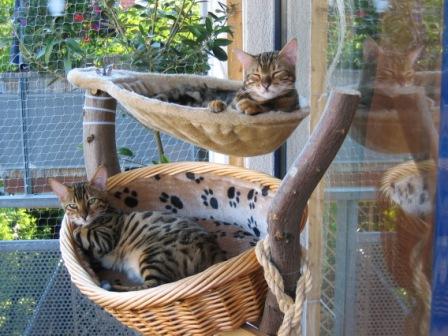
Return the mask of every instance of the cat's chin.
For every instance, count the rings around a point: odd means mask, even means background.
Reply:
[[[70,222],[75,225],[78,226],[83,226],[87,225],[87,221],[81,218],[70,218]]]
[[[264,89],[262,90],[256,90],[252,95],[254,99],[261,101],[271,100],[276,98],[286,93],[288,91],[286,90],[273,90],[265,91]]]

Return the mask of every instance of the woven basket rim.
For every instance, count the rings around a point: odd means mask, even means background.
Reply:
[[[210,267],[201,273],[170,283],[146,290],[123,292],[111,292],[99,287],[85,269],[79,264],[65,216],[61,226],[60,243],[61,255],[73,281],[82,293],[101,306],[106,306],[110,309],[121,310],[140,309],[165,305],[179,300],[193,297],[210,290],[214,287],[227,285],[232,279],[240,277],[255,271],[260,267],[252,248],[230,259]],[[137,169],[115,175],[108,180],[109,189],[141,177],[150,177],[161,173],[171,175],[176,175],[187,171],[197,173],[212,173],[219,176],[229,176],[249,182],[270,186],[272,190],[276,190],[281,181],[266,174],[234,166],[201,162],[183,162],[177,163],[161,164]]]
[[[419,171],[430,172],[428,173],[435,172],[436,165],[433,160],[427,160],[418,162],[412,161],[407,161],[397,165],[387,170],[383,176],[381,180],[381,184],[379,190],[383,197],[390,198],[390,193],[389,187],[392,182],[396,182],[400,178],[410,175],[416,175]]]

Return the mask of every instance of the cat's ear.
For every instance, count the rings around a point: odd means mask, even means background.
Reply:
[[[89,183],[95,188],[102,191],[106,191],[107,187],[107,171],[105,167],[103,166],[99,166],[96,171]]]
[[[379,52],[383,50],[379,47],[375,40],[368,36],[365,40],[363,44],[363,57],[364,61],[371,61],[375,60],[378,56]]]
[[[421,46],[419,47],[414,49],[409,52],[408,57],[410,62],[414,65],[419,57],[423,49],[423,46]]]
[[[296,38],[293,38],[283,47],[279,53],[279,57],[280,57],[288,62],[287,63],[293,66],[297,65],[296,64],[297,58],[297,49],[298,45],[297,40]]]
[[[53,191],[58,197],[60,200],[61,201],[66,201],[69,195],[69,188],[60,182],[52,178],[49,178],[48,181],[50,186]]]
[[[243,66],[243,68],[247,69],[250,65],[252,65],[255,60],[255,58],[251,55],[241,50],[242,49],[235,48],[233,51],[233,52],[236,56],[240,62]]]

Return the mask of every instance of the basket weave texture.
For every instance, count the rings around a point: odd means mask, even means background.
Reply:
[[[415,298],[415,303],[405,322],[406,334],[411,334],[418,330],[428,330],[431,293],[432,253],[433,208],[434,191],[436,172],[436,164],[431,160],[419,162],[409,161],[398,165],[388,170],[382,178],[379,197],[385,230],[382,241],[386,264],[391,274],[399,286],[405,289],[410,297]],[[427,186],[428,192],[429,206],[420,207],[420,202],[406,203],[406,199],[418,197],[416,180]],[[393,215],[386,218],[385,214],[392,210]]]
[[[257,261],[253,247],[226,261],[215,265],[200,273],[178,281],[146,290],[126,292],[112,292],[102,289],[81,265],[71,234],[72,226],[64,219],[61,230],[60,239],[62,257],[74,283],[82,293],[101,306],[124,324],[146,335],[213,335],[220,331],[234,330],[247,321],[256,322],[260,317],[264,303],[266,291],[266,285],[261,267]],[[183,190],[190,192],[198,184],[198,190],[204,190],[202,183],[229,183],[244,193],[245,188],[252,188],[252,194],[258,190],[276,191],[280,181],[267,175],[237,167],[205,163],[173,163],[133,170],[113,176],[108,181],[108,189],[113,192],[122,188],[140,186],[138,193],[148,193],[145,189],[145,181],[153,188],[150,181],[170,185],[174,184]],[[262,204],[271,202],[274,193],[269,193],[264,200],[260,198],[256,204],[257,210],[252,205],[239,210],[242,217],[248,215],[243,211],[262,212],[257,215],[251,214],[252,222],[258,220],[261,236],[265,234],[267,226],[258,219],[265,216],[267,207]],[[192,216],[198,211],[202,217],[204,213],[198,210],[199,206],[185,205],[185,214]],[[154,210],[161,205],[145,203],[137,206],[135,210],[150,209]],[[238,213],[236,208],[232,215],[232,207],[220,212],[229,218]],[[219,219],[219,209],[215,209],[213,220]],[[219,189],[215,187],[215,195],[219,198]],[[199,178],[190,182],[192,175]],[[300,226],[303,227],[306,217],[305,215]],[[192,188],[186,187],[189,181]],[[124,211],[131,210],[123,206]],[[185,174],[190,179],[184,179]]]
[[[225,154],[246,157],[269,153],[278,148],[291,134],[298,125],[309,114],[308,110],[299,110],[287,113],[274,111],[253,116],[249,116],[234,110],[229,107],[221,113],[211,113],[208,108],[187,106],[161,101],[151,97],[163,92],[167,92],[184,87],[195,88],[202,88],[206,86],[211,89],[234,92],[241,88],[241,82],[196,75],[177,75],[150,73],[141,73],[123,70],[113,70],[111,76],[102,76],[96,73],[96,68],[72,69],[67,77],[71,83],[81,88],[91,91],[100,90],[106,92],[115,99],[134,117],[146,127],[167,133],[177,138],[210,150]]]

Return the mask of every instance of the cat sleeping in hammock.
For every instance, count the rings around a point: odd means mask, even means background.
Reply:
[[[297,55],[297,39],[292,39],[278,52],[264,52],[257,55],[251,55],[237,48],[234,52],[241,63],[245,71],[243,86],[236,94],[231,104],[231,106],[241,112],[249,115],[253,115],[273,110],[278,111],[290,112],[299,108],[299,103],[298,94],[295,88],[295,67]],[[227,104],[221,100],[214,100],[209,103],[209,107],[211,111],[216,113],[224,110]]]
[[[71,186],[67,186],[53,179],[49,179],[50,186],[59,198],[61,203],[70,222],[75,225],[73,236],[81,254],[88,257],[90,264],[82,265],[92,274],[95,262],[104,268],[126,274],[127,278],[137,285],[127,286],[107,283],[103,283],[105,288],[121,291],[144,289],[175,281],[200,272],[214,264],[225,260],[225,254],[219,247],[214,237],[195,222],[190,219],[172,214],[158,211],[134,212],[126,214],[115,208],[108,201],[106,187],[107,173],[104,167],[100,167],[89,182],[76,183]]]
[[[224,111],[229,105],[240,112],[249,115],[253,115],[270,111],[278,111],[289,112],[299,109],[299,97],[295,87],[295,67],[297,55],[297,39],[292,39],[278,52],[264,52],[254,56],[236,48],[234,52],[245,70],[245,76],[242,88],[236,92],[213,89],[206,86],[198,87],[187,85],[157,94],[154,98],[164,101],[190,106],[208,107],[211,112],[216,113]]]

